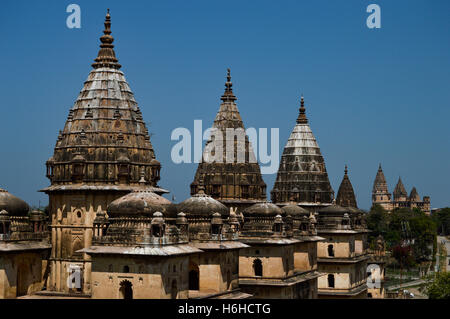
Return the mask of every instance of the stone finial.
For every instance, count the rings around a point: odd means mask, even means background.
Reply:
[[[92,65],[95,69],[103,67],[108,67],[118,69],[122,66],[118,62],[118,60],[115,55],[113,41],[114,43],[114,39],[111,35],[111,17],[108,8],[104,24],[105,28],[103,32],[104,33],[100,38],[101,43],[97,58],[93,61],[96,61]]]
[[[301,96],[299,112],[299,115],[296,122],[299,124],[304,124],[308,123],[308,120],[305,113],[306,110],[304,106],[304,100],[303,93]]]
[[[221,98],[222,101],[233,101],[237,100],[237,99],[233,93],[232,89],[231,74],[230,68],[228,68],[227,71],[227,81],[225,84],[225,91]]]

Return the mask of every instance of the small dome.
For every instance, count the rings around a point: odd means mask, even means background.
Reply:
[[[0,211],[4,210],[8,212],[10,216],[25,216],[27,215],[29,210],[29,206],[26,202],[19,198],[2,189],[0,189]]]
[[[108,216],[129,215],[143,215],[147,216],[152,217],[154,212],[161,212],[165,213],[171,211],[171,204],[172,204],[169,200],[150,191],[134,191],[111,202],[108,207]]]
[[[319,210],[319,213],[334,213],[341,214],[348,213],[349,211],[349,209],[338,205],[334,205],[334,204]]]
[[[243,211],[244,216],[271,216],[284,215],[284,212],[276,205],[272,203],[268,202],[260,202],[262,203],[257,203],[247,208]]]
[[[295,204],[290,204],[280,208],[287,214],[285,215],[290,215],[293,217],[303,215],[309,215],[309,212],[305,209]]]
[[[152,159],[150,163],[150,165],[156,166],[154,165],[160,165],[160,162],[158,160],[154,159]]]
[[[360,214],[363,212],[359,209],[354,207],[346,207],[346,209],[351,213],[356,214]]]
[[[227,207],[220,202],[214,199],[210,195],[205,194],[202,190],[196,194],[182,202],[177,205],[178,212],[182,212],[189,216],[190,215],[200,215],[209,216],[215,213],[220,213],[223,218],[229,215],[229,211]]]

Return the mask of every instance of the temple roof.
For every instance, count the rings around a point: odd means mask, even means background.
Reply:
[[[205,188],[205,193],[218,200],[264,200],[266,197],[266,185],[262,179],[260,167],[256,160],[251,144],[246,134],[244,125],[236,104],[237,97],[233,94],[230,69],[227,69],[227,80],[225,84],[225,91],[221,98],[222,102],[213,124],[211,138],[207,141],[204,149],[202,161],[198,166],[194,179],[191,185],[191,195],[197,194],[200,179]],[[222,153],[223,157],[221,159],[214,151],[214,158],[211,151],[214,148],[214,143],[219,137],[212,138],[215,134],[219,135],[223,138]],[[237,138],[233,135],[227,134],[228,129],[237,129],[233,132],[242,132],[242,139]],[[234,145],[234,152],[227,157],[227,139],[231,141],[230,145]],[[239,157],[238,151],[244,156]]]
[[[380,163],[379,166],[375,180],[373,186],[373,193],[388,193],[388,188],[384,174]]]
[[[336,204],[340,206],[347,207],[353,207],[357,208],[356,196],[355,196],[353,187],[348,176],[348,172],[347,165],[345,167],[344,176],[340,185],[337,195],[336,200]]]
[[[220,202],[205,193],[203,188],[200,188],[199,192],[191,197],[178,204],[177,207],[178,212],[185,213],[188,217],[197,215],[207,217],[213,216],[213,213],[219,213],[222,217],[226,217],[229,215],[229,211],[227,207]]]
[[[59,134],[53,155],[47,162],[48,169],[47,173],[52,185],[70,184],[76,182],[88,185],[99,185],[124,184],[137,185],[143,176],[148,186],[158,186],[160,164],[155,160],[155,156],[148,131],[137,103],[118,62],[114,50],[114,39],[111,34],[111,18],[108,10],[105,20],[105,28],[101,37],[100,49],[87,79],[73,106],[70,110],[64,128]],[[76,164],[80,164],[78,170],[74,169]]]
[[[325,165],[325,162],[319,147],[310,127],[306,116],[303,95],[300,104],[299,114],[294,128],[284,148],[274,187],[271,193],[272,202],[283,203],[290,201],[293,197],[295,202],[304,203],[332,203],[334,196],[334,192],[331,187]]]
[[[421,200],[419,195],[415,187],[413,187],[409,196],[409,199],[412,201],[416,202],[420,202]]]
[[[406,197],[407,196],[407,192],[404,186],[400,177],[399,176],[398,182],[393,192],[393,193],[395,197],[404,196]]]
[[[152,217],[154,212],[159,212],[163,213],[164,217],[176,217],[176,209],[169,200],[150,191],[134,191],[115,200],[110,203],[107,210],[110,217],[121,216],[141,216]]]
[[[29,210],[30,209],[28,204],[24,201],[5,190],[0,188],[0,211],[1,211],[5,210],[8,214],[10,216],[25,216],[28,214]]]

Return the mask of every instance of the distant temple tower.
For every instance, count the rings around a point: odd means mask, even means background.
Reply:
[[[330,184],[325,165],[325,162],[315,138],[310,128],[305,112],[304,100],[302,95],[300,108],[296,124],[287,142],[283,152],[274,187],[271,193],[272,202],[282,205],[288,203],[291,199],[307,209],[314,207],[322,207],[332,203],[334,196],[334,192]]]
[[[389,193],[388,188],[384,174],[380,163],[379,168],[373,185],[372,196],[372,203],[377,204],[384,208],[384,209],[388,211],[392,210],[391,198],[391,194]]]
[[[202,162],[198,166],[194,180],[191,184],[191,195],[198,193],[200,180],[204,183],[204,192],[215,199],[220,201],[228,207],[236,209],[240,212],[246,207],[266,199],[266,185],[263,180],[261,174],[260,167],[256,160],[252,147],[245,132],[245,128],[236,104],[237,99],[232,90],[232,84],[231,80],[230,69],[228,69],[227,76],[227,81],[225,84],[225,91],[221,98],[222,102],[213,124],[213,130],[216,129],[223,139],[223,156],[222,160],[211,159],[210,149],[214,140],[211,139],[206,143],[203,155]],[[226,145],[226,140],[235,139],[231,143],[234,152],[232,159],[230,151],[227,160]],[[233,128],[235,133],[242,131],[241,136],[227,134],[227,130],[233,132]],[[238,152],[242,150],[245,158],[239,158]]]
[[[97,58],[84,86],[69,113],[64,129],[59,133],[53,155],[47,162],[47,175],[52,185],[42,190],[49,195],[49,210],[51,218],[52,236],[51,268],[48,289],[68,293],[67,279],[70,273],[80,268],[82,287],[74,287],[74,291],[90,293],[90,277],[91,269],[90,256],[78,250],[90,247],[92,242],[93,222],[97,214],[106,213],[107,204],[135,189],[148,189],[160,194],[168,191],[157,188],[157,183],[160,178],[160,164],[156,159],[149,135],[140,111],[115,55],[111,27],[109,9],[105,19],[105,30],[100,39],[101,43]]]
[[[412,187],[409,197],[400,176],[397,183],[393,192],[393,199],[391,199],[391,195],[388,191],[387,184],[380,164],[374,183],[372,194],[372,204],[378,204],[383,207],[386,211],[390,212],[395,209],[400,208],[408,208],[412,209],[417,208],[429,215],[431,212],[430,196],[425,196],[421,199],[417,191],[416,187]]]
[[[394,201],[406,201],[407,199],[407,193],[400,176],[399,179],[393,193]]]

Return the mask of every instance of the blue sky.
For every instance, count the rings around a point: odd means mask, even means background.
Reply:
[[[400,174],[408,192],[415,185],[421,196],[430,194],[433,207],[449,206],[450,174],[450,80],[450,1],[364,1],[358,0],[318,1],[2,1],[0,24],[2,47],[0,54],[1,80],[0,150],[0,186],[34,205],[48,203],[47,196],[36,191],[50,184],[45,176],[45,161],[52,155],[58,132],[64,125],[69,110],[82,87],[97,53],[106,8],[110,8],[117,56],[149,127],[157,157],[162,164],[160,185],[172,191],[178,201],[185,200],[197,164],[172,164],[169,150],[176,143],[170,140],[171,131],[178,126],[193,129],[194,119],[202,119],[205,126],[211,124],[219,107],[227,67],[231,67],[237,103],[246,127],[280,127],[280,155],[297,117],[299,95],[303,93],[311,126],[324,156],[331,183],[336,193],[347,163],[360,208],[369,208],[372,186],[378,165],[381,161],[391,192]],[[71,2],[81,6],[81,29],[67,29],[65,22],[67,17],[66,8]],[[381,6],[381,29],[368,29],[365,23],[367,17],[366,8],[371,2]],[[274,174],[263,176],[270,192],[275,178]]]

